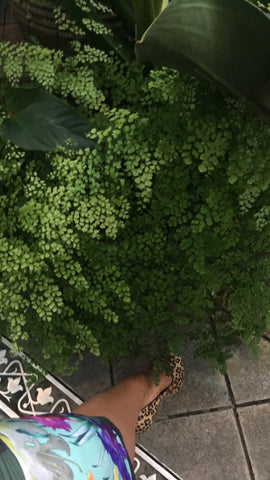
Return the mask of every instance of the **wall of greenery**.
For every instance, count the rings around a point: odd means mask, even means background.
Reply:
[[[255,350],[261,336],[269,325],[270,297],[270,211],[269,168],[270,146],[269,127],[253,113],[243,101],[233,98],[215,85],[167,68],[146,68],[133,61],[126,63],[115,56],[76,40],[69,55],[32,44],[0,44],[0,65],[3,86],[39,86],[68,102],[89,122],[89,135],[96,147],[72,151],[60,146],[49,153],[28,151],[0,138],[0,331],[19,345],[25,341],[35,357],[42,357],[51,362],[49,367],[65,371],[72,352],[79,356],[85,348],[109,361],[137,356],[144,352],[152,359],[180,350],[184,343],[193,340],[198,353],[215,366],[223,367],[235,344],[243,340]],[[8,116],[3,102],[0,110],[1,122]]]

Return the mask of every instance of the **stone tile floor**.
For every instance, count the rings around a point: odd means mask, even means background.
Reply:
[[[269,454],[270,436],[270,334],[266,334],[261,341],[257,361],[253,358],[246,348],[242,347],[236,350],[234,356],[228,363],[228,371],[226,376],[212,372],[201,359],[193,358],[191,350],[187,349],[182,353],[185,366],[185,384],[178,393],[164,400],[151,428],[137,439],[138,453],[136,461],[136,470],[142,464],[136,475],[139,480],[158,480],[162,478],[192,480],[270,480],[270,458]],[[97,359],[86,353],[80,368],[69,378],[58,377],[62,383],[58,384],[56,377],[48,377],[37,389],[34,385],[27,394],[18,379],[23,377],[17,360],[6,359],[6,345],[0,348],[0,413],[9,416],[17,409],[18,414],[27,410],[36,409],[38,414],[46,411],[66,409],[67,397],[71,408],[77,403],[104,390],[134,370],[134,366],[122,364],[108,368]],[[50,397],[54,398],[54,405],[50,404]],[[142,461],[145,453],[147,457],[147,462]],[[148,464],[151,456],[152,464]],[[162,471],[164,464],[166,468]]]
[[[235,351],[235,355],[228,363],[228,372],[226,376],[212,373],[201,360],[192,360],[189,353],[183,355],[186,367],[186,381],[182,390],[173,397],[165,399],[153,426],[142,438],[142,444],[153,451],[162,461],[166,461],[168,465],[186,480],[219,480],[270,480],[270,458],[269,454],[270,436],[270,339],[266,335],[261,341],[258,358],[254,360],[250,353],[243,347]]]
[[[192,353],[188,348],[183,354],[185,369],[185,384],[178,393],[164,400],[151,428],[137,439],[139,443],[182,478],[188,480],[270,480],[270,335],[266,334],[261,341],[257,361],[253,358],[250,352],[244,347],[235,350],[235,355],[228,363],[228,371],[226,376],[213,372],[201,359],[193,358]],[[66,381],[85,398],[98,391],[96,373],[93,390],[87,380],[87,365],[89,374],[92,378],[91,358],[89,357],[75,375]],[[99,366],[100,391],[112,381],[117,382],[135,369],[122,364],[112,368],[108,374],[103,366]]]

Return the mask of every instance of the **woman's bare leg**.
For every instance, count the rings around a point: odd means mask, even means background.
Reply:
[[[162,373],[158,387],[152,381],[149,374],[145,373],[141,373],[127,378],[117,385],[85,402],[73,412],[87,416],[102,416],[107,418],[120,430],[131,461],[133,460],[135,452],[135,431],[140,410],[147,405],[159,395],[159,393],[168,387],[171,382],[171,378]]]

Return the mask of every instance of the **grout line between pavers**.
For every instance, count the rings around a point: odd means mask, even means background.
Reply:
[[[247,402],[237,403],[236,404],[236,408],[242,408],[254,406],[257,406],[270,403],[270,398],[266,398],[268,399],[256,400]]]
[[[231,401],[233,411],[235,420],[243,450],[247,464],[251,480],[256,480],[255,475],[253,471],[251,460],[250,458],[248,449],[243,431],[239,417],[237,409],[237,407],[235,399],[230,380],[228,374],[224,376],[228,391],[229,397]]]
[[[178,414],[167,415],[168,420],[169,419],[173,419],[187,417],[205,414],[210,413],[219,412],[229,410],[233,408],[230,405],[228,406],[214,407],[206,409],[197,410],[186,412],[182,412]],[[164,419],[159,419],[161,420],[157,420],[157,421],[161,421]]]
[[[207,409],[194,410],[187,412],[183,412],[176,414],[170,414],[166,416],[166,419],[174,419],[187,417],[201,415],[211,413],[220,412],[228,410],[233,410],[233,405],[228,405],[230,406],[225,406],[206,408]],[[235,408],[243,408],[260,405],[266,404],[270,404],[270,398],[266,399],[265,399],[254,401],[239,403],[235,404]],[[156,420],[156,423],[163,421],[165,417]]]

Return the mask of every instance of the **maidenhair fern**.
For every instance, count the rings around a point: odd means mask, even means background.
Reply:
[[[178,350],[187,339],[195,340],[198,352],[212,362],[223,365],[234,344],[241,339],[254,346],[269,323],[270,297],[269,293],[270,263],[268,253],[270,238],[270,218],[269,167],[270,145],[269,128],[251,112],[245,104],[228,96],[214,86],[165,68],[146,71],[134,62],[128,64],[111,54],[85,44],[78,36],[69,55],[25,42],[15,45],[0,43],[0,66],[6,85],[39,86],[71,103],[93,126],[90,136],[96,143],[94,150],[67,151],[63,147],[47,153],[26,152],[1,139],[0,189],[0,330],[15,342],[31,339],[31,348],[54,362],[54,367],[64,369],[71,352],[79,355],[87,347],[93,353],[109,360],[148,352],[151,357]],[[1,120],[8,114],[1,108]]]

